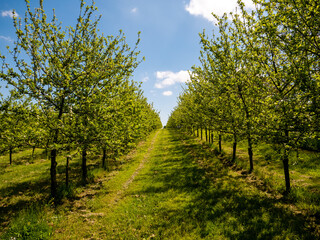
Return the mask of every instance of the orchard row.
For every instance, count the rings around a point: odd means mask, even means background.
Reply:
[[[290,192],[289,159],[290,150],[303,147],[319,151],[320,83],[320,7],[315,1],[295,0],[255,0],[255,9],[251,11],[246,10],[244,4],[239,1],[237,13],[220,17],[215,16],[218,31],[209,37],[205,32],[200,34],[201,41],[200,66],[194,66],[190,74],[191,79],[186,90],[180,95],[178,105],[172,113],[168,122],[168,127],[181,128],[190,132],[194,132],[198,129],[208,129],[219,137],[219,144],[221,152],[221,140],[224,135],[232,136],[233,142],[233,162],[236,156],[237,143],[241,140],[247,140],[250,172],[254,170],[254,144],[264,142],[271,143],[280,150],[285,175],[286,193]]]
[[[0,54],[2,62],[0,77],[8,86],[11,90],[10,95],[1,102],[0,120],[1,132],[1,149],[10,151],[10,165],[12,161],[11,155],[14,148],[22,146],[40,147],[48,149],[51,163],[50,173],[51,181],[51,194],[54,199],[57,195],[57,163],[56,158],[61,150],[78,150],[82,157],[82,181],[85,185],[87,179],[87,153],[93,147],[99,148],[102,154],[102,165],[105,166],[107,156],[115,157],[125,152],[153,130],[161,127],[160,119],[158,114],[143,96],[139,84],[131,80],[133,72],[142,60],[138,58],[139,35],[136,43],[132,48],[127,44],[124,35],[120,30],[119,36],[102,36],[97,28],[100,18],[94,18],[96,10],[94,3],[87,5],[82,0],[80,13],[75,27],[62,28],[55,15],[49,21],[40,0],[40,7],[32,11],[27,2],[27,11],[24,20],[15,18],[14,22],[17,38],[14,49],[9,50],[10,54],[6,57]]]

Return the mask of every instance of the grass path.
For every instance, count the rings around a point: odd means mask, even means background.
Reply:
[[[62,206],[55,213],[57,220],[54,229],[53,239],[317,239],[310,233],[310,227],[303,217],[293,213],[270,194],[260,191],[243,176],[239,173],[225,167],[208,149],[204,149],[198,141],[178,134],[168,130],[164,129],[154,134],[131,155],[129,161],[118,171],[105,174],[101,173],[100,179],[87,190],[80,193],[81,197],[73,202]]]
[[[136,168],[134,172],[127,181],[123,184],[122,188],[117,191],[113,197],[111,197],[111,201],[110,202],[109,207],[113,207],[113,205],[121,199],[131,183],[132,183],[136,176],[144,166],[146,162],[149,158],[152,151],[153,150],[155,141],[159,133],[159,130],[152,139],[149,147],[146,154],[144,156],[138,167]]]

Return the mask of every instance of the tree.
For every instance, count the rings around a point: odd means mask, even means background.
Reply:
[[[21,101],[21,99],[14,99],[14,95],[9,97],[2,102],[1,111],[1,133],[0,138],[1,144],[3,149],[9,150],[9,162],[11,166],[13,160],[12,155],[15,148],[19,147],[24,146],[27,138],[27,131],[29,122],[28,121],[29,116],[28,101]]]
[[[122,32],[117,37],[98,35],[97,26],[100,18],[93,19],[93,14],[97,9],[93,1],[91,5],[85,6],[85,2],[81,0],[80,7],[80,12],[75,28],[69,27],[63,30],[54,13],[52,20],[48,21],[43,6],[44,1],[40,0],[40,6],[32,12],[28,1],[26,0],[27,10],[23,25],[21,19],[14,19],[14,25],[16,29],[17,39],[14,49],[10,51],[13,57],[16,66],[14,69],[5,63],[5,57],[1,56],[4,62],[0,77],[16,88],[20,93],[25,94],[39,103],[39,107],[46,117],[43,124],[49,128],[51,151],[50,155],[51,163],[50,173],[51,177],[51,195],[54,199],[57,195],[56,165],[56,158],[61,132],[67,131],[68,126],[63,124],[64,117],[69,117],[73,107],[80,109],[79,116],[85,123],[86,114],[83,119],[81,116],[91,103],[93,94],[109,90],[105,87],[113,78],[120,82],[122,77],[130,75],[138,64],[136,47],[139,42],[139,38],[133,51],[125,42],[125,38]],[[23,56],[19,53],[23,52]]]
[[[262,3],[255,13],[255,18],[258,19],[254,27],[254,31],[256,46],[252,49],[256,56],[256,63],[261,69],[261,76],[263,76],[268,94],[268,104],[267,106],[269,114],[268,121],[269,125],[268,130],[268,134],[273,139],[273,143],[281,145],[282,151],[282,159],[284,170],[286,190],[285,193],[289,193],[291,189],[290,183],[289,166],[289,151],[292,147],[296,147],[299,141],[306,133],[310,131],[309,126],[311,126],[310,109],[310,102],[312,102],[313,95],[305,86],[312,82],[312,78],[308,80],[302,77],[305,75],[305,69],[309,67],[308,58],[302,54],[297,54],[301,41],[295,37],[297,35],[283,26],[283,22],[288,21],[278,15],[279,8],[272,3],[267,1]],[[287,41],[293,41],[295,48],[289,46]],[[291,3],[287,3],[290,9]]]

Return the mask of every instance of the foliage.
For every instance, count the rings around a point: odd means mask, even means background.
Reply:
[[[158,114],[141,96],[139,85],[130,79],[135,69],[140,63],[138,45],[140,40],[139,36],[134,46],[130,47],[126,41],[124,33],[120,30],[119,36],[105,36],[98,31],[98,24],[101,17],[94,17],[97,10],[94,1],[89,6],[82,0],[80,4],[80,12],[75,27],[68,27],[64,29],[54,13],[51,20],[47,19],[42,0],[39,7],[32,11],[28,1],[26,1],[27,10],[24,20],[14,18],[14,22],[17,38],[14,49],[9,51],[13,58],[16,67],[8,65],[5,56],[0,55],[3,62],[0,77],[15,89],[15,94],[22,96],[22,100],[30,99],[33,104],[25,102],[26,116],[30,116],[30,122],[27,128],[8,122],[8,126],[15,129],[10,130],[12,136],[21,139],[18,134],[23,134],[22,130],[26,130],[24,142],[24,146],[27,142],[34,147],[43,147],[50,151],[50,158],[51,196],[56,199],[58,186],[57,179],[57,153],[63,149],[76,149],[82,152],[82,177],[83,183],[87,183],[87,155],[89,150],[97,144],[101,145],[104,152],[111,152],[115,156],[124,152],[137,141],[161,125]],[[14,138],[11,142],[18,144],[18,140]],[[17,122],[17,117],[12,119]]]
[[[250,173],[253,169],[253,144],[263,141],[280,147],[281,157],[283,164],[286,188],[286,193],[290,193],[289,155],[290,151],[302,146],[318,135],[319,106],[318,102],[319,90],[319,54],[318,40],[315,36],[318,28],[318,21],[311,16],[319,16],[319,7],[313,3],[302,1],[271,1],[257,0],[255,10],[250,13],[246,12],[244,4],[238,1],[240,13],[219,17],[214,15],[217,21],[218,34],[209,37],[204,33],[200,33],[201,45],[202,49],[200,53],[201,67],[194,66],[191,73],[192,77],[187,89],[179,98],[178,106],[174,111],[168,121],[168,126],[181,128],[188,129],[195,127],[207,128],[215,130],[221,139],[221,133],[233,135],[233,162],[235,158],[237,142],[246,137],[248,143],[248,152],[250,164]],[[186,105],[194,107],[185,108]]]

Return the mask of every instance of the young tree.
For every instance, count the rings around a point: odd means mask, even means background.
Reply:
[[[3,149],[9,150],[9,160],[10,166],[12,163],[12,155],[15,148],[27,145],[27,129],[29,128],[30,110],[28,106],[28,102],[21,99],[15,99],[13,93],[13,96],[9,96],[7,99],[2,102],[1,111],[1,131],[0,138],[1,144]]]
[[[125,42],[125,38],[122,32],[117,37],[98,35],[97,26],[100,18],[94,19],[93,14],[97,9],[94,2],[86,6],[83,0],[80,4],[80,13],[75,27],[69,27],[63,30],[54,13],[52,20],[48,20],[43,7],[43,1],[39,0],[41,5],[32,12],[28,1],[26,0],[27,10],[24,21],[14,18],[14,25],[16,29],[17,38],[14,49],[10,51],[16,64],[14,68],[4,62],[0,77],[16,88],[20,93],[25,94],[37,102],[46,117],[44,125],[49,127],[51,151],[50,155],[51,163],[50,173],[51,177],[51,195],[54,199],[57,195],[56,167],[57,163],[56,159],[61,132],[66,131],[67,126],[63,125],[64,114],[67,118],[73,107],[80,106],[79,114],[84,114],[92,102],[91,96],[103,90],[110,80],[116,78],[119,82],[125,76],[130,75],[138,64],[136,47],[132,50]],[[87,116],[85,113],[82,123]],[[5,60],[4,56],[0,57]]]
[[[272,138],[274,143],[282,146],[282,159],[284,170],[286,190],[285,193],[289,193],[291,189],[290,183],[289,166],[289,150],[297,145],[300,139],[309,131],[308,129],[312,122],[312,117],[310,117],[310,104],[314,99],[312,92],[307,87],[309,84],[314,85],[316,79],[303,77],[310,65],[307,55],[297,53],[303,48],[304,44],[293,31],[288,30],[286,26],[287,18],[280,13],[281,7],[272,1],[255,1],[260,4],[251,17],[243,11],[247,19],[256,19],[255,23],[252,27],[253,31],[249,32],[251,40],[250,48],[256,64],[260,67],[260,77],[265,81],[264,85],[267,93],[266,104],[268,115],[268,127],[267,131],[268,136]],[[292,8],[292,2],[285,2],[288,8]],[[255,44],[252,44],[254,39]]]

